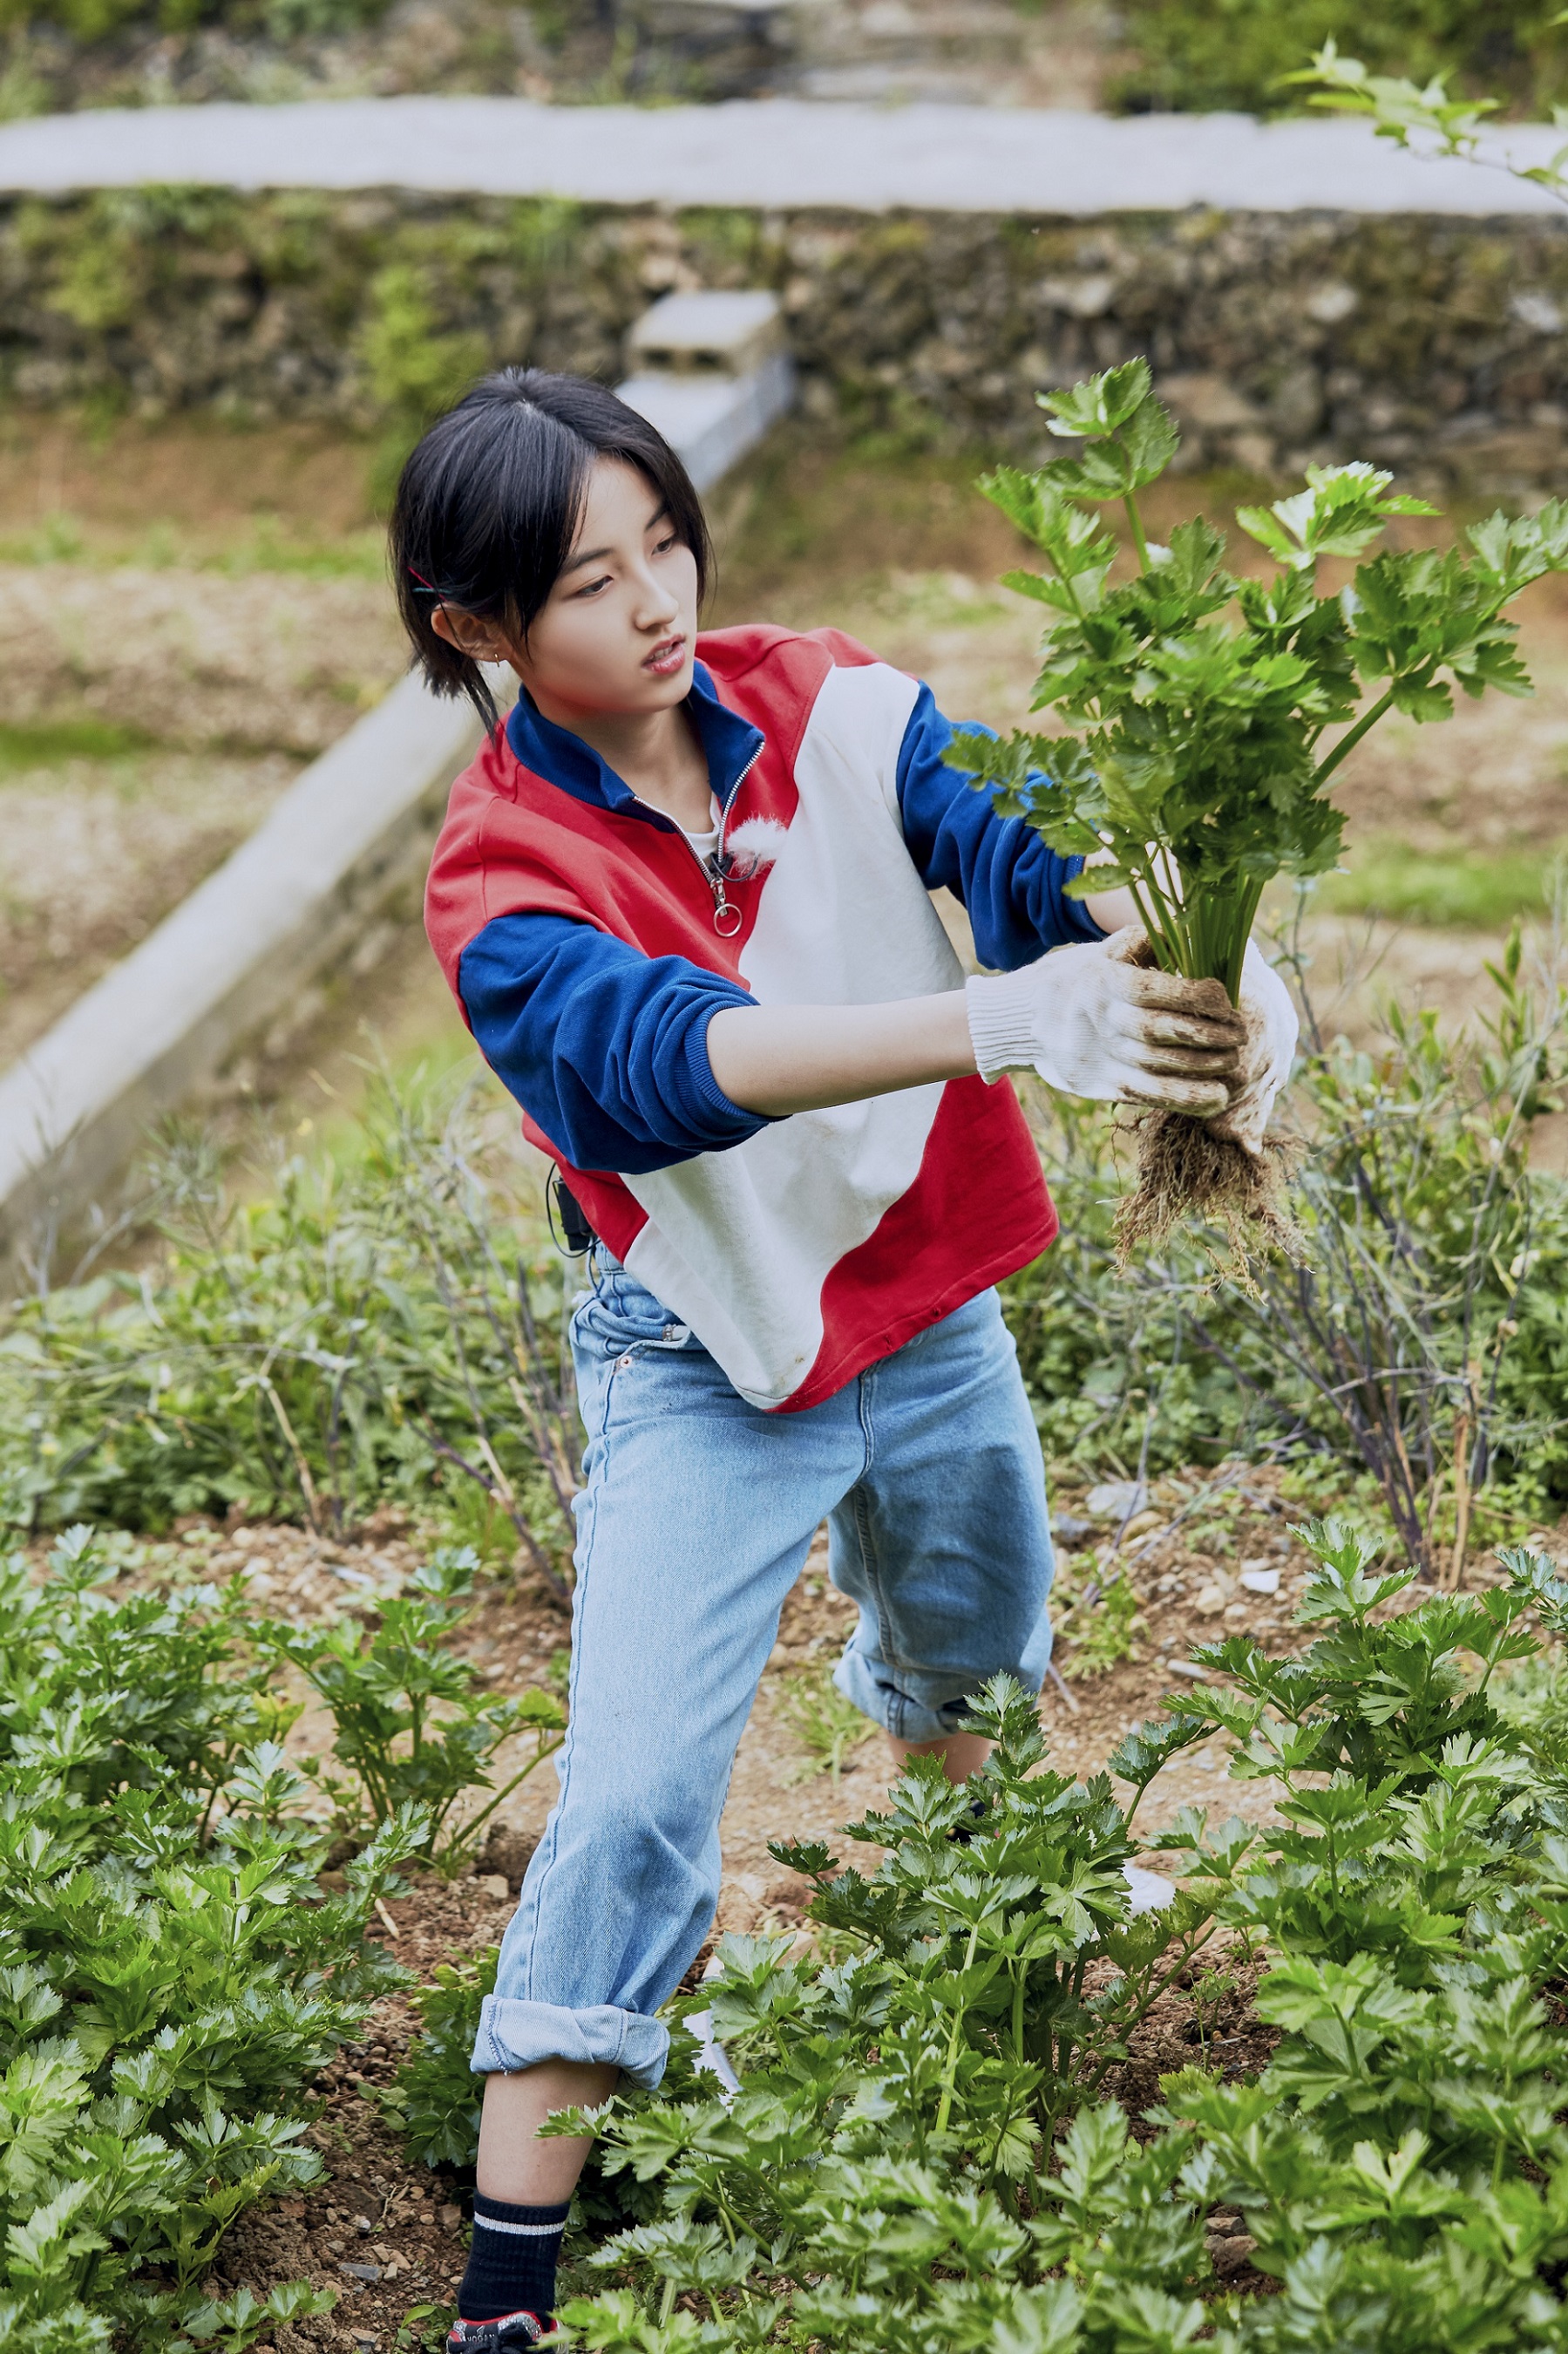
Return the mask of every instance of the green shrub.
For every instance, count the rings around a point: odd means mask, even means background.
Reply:
[[[483,338],[470,331],[441,332],[437,276],[430,264],[404,260],[389,263],[376,274],[369,286],[370,313],[358,344],[372,399],[385,421],[372,472],[371,493],[378,508],[388,507],[403,463],[431,418],[456,398],[485,366],[487,353]]]
[[[115,1274],[36,1294],[15,1307],[0,1344],[0,1515],[27,1527],[85,1515],[154,1531],[182,1513],[227,1510],[301,1517],[323,1531],[340,1531],[390,1498],[429,1511],[466,1490],[496,1511],[538,1570],[557,1585],[577,1438],[553,1338],[542,1338],[511,1199],[485,1160],[473,1102],[419,1087],[378,1094],[352,1163],[288,1164],[273,1202],[246,1207],[228,1202],[203,1147],[186,1140],[161,1163],[154,1200],[172,1254],[162,1283]]]
[[[237,2352],[278,2321],[330,2306],[303,2284],[213,2306],[198,2288],[228,2225],[257,2200],[320,2178],[299,2096],[376,1999],[406,1976],[365,1934],[377,1896],[397,1891],[395,1866],[419,1847],[428,1827],[408,1808],[391,1819],[347,1871],[342,1893],[324,1895],[318,1882],[328,1831],[300,1810],[304,1787],[272,1736],[289,1720],[248,1655],[240,1596],[209,1588],[111,1598],[101,1590],[112,1571],[85,1529],[65,1536],[37,1582],[21,1554],[0,1564],[0,2343],[43,2354],[208,2343]]]
[[[450,403],[486,368],[524,359],[524,350],[455,323],[480,291],[516,319],[514,304],[536,296],[544,283],[567,270],[582,220],[581,208],[560,199],[544,198],[512,205],[502,226],[493,221],[453,219],[439,225],[407,224],[397,239],[395,255],[370,279],[368,308],[355,341],[366,392],[381,426],[369,483],[374,504],[388,507],[404,460],[433,417]]]
[[[1115,1116],[1054,1108],[1044,1153],[1064,1220],[1054,1248],[1005,1288],[1007,1308],[1050,1460],[1080,1471],[1161,1469],[1274,1443],[1328,1450],[1345,1477],[1371,1474],[1411,1559],[1426,1564],[1487,1522],[1498,1534],[1568,1502],[1568,1182],[1531,1167],[1534,1124],[1559,1106],[1568,1037],[1568,1002],[1554,977],[1527,978],[1518,933],[1490,973],[1491,997],[1457,1036],[1440,1033],[1435,1016],[1389,1009],[1385,1044],[1375,1054],[1323,1035],[1311,1007],[1289,1106],[1306,1142],[1292,1202],[1306,1242],[1303,1263],[1259,1262],[1253,1290],[1216,1284],[1202,1249],[1174,1249],[1128,1280],[1116,1267],[1109,1222],[1119,1179]]]
[[[1386,1614],[1409,1577],[1368,1578],[1369,1550],[1333,1525],[1306,1531],[1319,1563],[1299,1615],[1323,1631],[1298,1663],[1276,1663],[1239,1637],[1202,1655],[1225,1683],[1182,1695],[1167,1719],[1128,1736],[1107,1776],[1078,1786],[1048,1770],[1034,1707],[1002,1679],[974,1720],[998,1744],[988,1767],[958,1790],[925,1760],[849,1836],[881,1851],[869,1877],[840,1866],[826,1845],[775,1850],[814,1882],[821,1950],[796,1953],[789,1937],[726,1937],[720,1978],[673,2009],[710,2008],[742,2083],[732,2100],[684,2066],[671,2093],[556,2121],[598,2137],[604,2176],[658,2192],[658,2212],[608,2240],[593,2260],[615,2285],[563,2308],[577,2344],[618,2354],[673,2354],[816,2340],[853,2354],[1167,2354],[1202,2341],[1227,2354],[1445,2354],[1561,2349],[1567,2327],[1568,2144],[1560,2120],[1568,2042],[1553,1992],[1568,1962],[1568,1783],[1490,1704],[1495,1669],[1538,1649],[1529,1616],[1563,1617],[1568,1591],[1520,1555],[1511,1589],[1431,1599],[1404,1617]],[[1137,2026],[1202,1956],[1202,1989],[1264,1965],[1255,2008],[1279,2040],[1255,2081],[1199,2064],[1165,2075],[1136,2133],[1113,2090]],[[1131,1822],[1140,1795],[1183,1746],[1219,1734],[1238,1744],[1234,1772],[1263,1780],[1277,1808],[1270,1828],[1184,1808],[1170,1830],[1140,1843]],[[1188,1880],[1165,1911],[1133,1917],[1121,1866],[1140,1850],[1179,1859]],[[1206,2225],[1241,2221],[1252,2264],[1278,2294],[1224,2288],[1215,2277]]]
[[[472,2073],[471,2061],[483,2002],[494,1988],[499,1947],[490,1946],[472,1961],[437,1965],[432,1983],[418,1989],[412,1999],[422,2030],[399,2068],[394,2086],[380,2096],[383,2108],[400,2125],[410,2163],[471,2170],[476,2158],[483,2079]]]
[[[1280,77],[1307,66],[1312,53],[1331,39],[1372,68],[1411,74],[1424,81],[1439,71],[1455,71],[1468,82],[1505,87],[1521,105],[1543,108],[1563,93],[1564,50],[1551,5],[1500,11],[1488,0],[1395,0],[1373,12],[1356,7],[1353,0],[1299,0],[1283,8],[1277,0],[1131,0],[1124,16],[1127,41],[1137,60],[1119,79],[1114,94],[1121,106],[1139,111],[1238,109],[1260,113],[1299,109],[1299,97],[1280,86]]]
[[[1216,1463],[1245,1445],[1259,1420],[1234,1373],[1194,1334],[1181,1290],[1186,1277],[1196,1294],[1204,1288],[1196,1267],[1170,1263],[1158,1284],[1128,1281],[1116,1267],[1112,1229],[1116,1201],[1122,1188],[1117,1121],[1097,1108],[1035,1095],[1031,1106],[1062,1228],[1051,1250],[1002,1285],[1002,1297],[1049,1464],[1068,1474],[1130,1476],[1137,1465],[1158,1473],[1192,1462]],[[1229,1333],[1229,1295],[1214,1321]]]

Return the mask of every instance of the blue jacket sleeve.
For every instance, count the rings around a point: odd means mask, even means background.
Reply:
[[[733,1104],[714,1080],[706,1047],[707,1022],[721,1008],[755,1002],[739,985],[678,957],[652,958],[588,924],[554,914],[523,913],[495,917],[467,945],[460,962],[459,991],[477,1043],[496,1075],[573,1167],[641,1174],[743,1142],[768,1121]]]
[[[973,789],[960,772],[944,764],[941,756],[955,729],[937,706],[929,688],[922,684],[901,747],[896,782],[906,845],[927,888],[947,885],[969,911],[979,960],[992,970],[1013,970],[1053,947],[1105,937],[1081,901],[1065,896],[1063,885],[1081,870],[1082,858],[1059,856],[1022,820],[999,817],[988,795]]]

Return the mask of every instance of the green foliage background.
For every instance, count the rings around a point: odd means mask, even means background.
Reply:
[[[1374,69],[1426,76],[1447,69],[1468,89],[1499,90],[1519,107],[1543,106],[1563,90],[1563,52],[1550,5],[1531,5],[1510,12],[1487,0],[1394,0],[1371,13],[1338,0],[1132,0],[1124,14],[1124,43],[1133,57],[1112,84],[1111,100],[1130,111],[1234,109],[1268,112],[1300,104],[1277,84],[1330,37]],[[0,0],[0,33],[48,27],[89,50],[126,36],[178,37],[215,27],[238,38],[260,36],[281,43],[340,35],[378,22],[390,0]],[[558,40],[571,8],[557,1],[531,12],[546,41]]]
[[[1300,94],[1279,87],[1279,77],[1298,69],[1330,39],[1375,70],[1406,74],[1422,80],[1445,70],[1455,75],[1456,87],[1503,96],[1521,111],[1544,110],[1564,92],[1568,54],[1553,5],[1498,6],[1497,0],[1390,0],[1371,10],[1351,0],[1132,0],[1125,12],[1125,37],[1135,59],[1118,79],[1114,95],[1122,107],[1131,111],[1234,110],[1266,113],[1300,111]]]
[[[278,40],[337,34],[380,18],[389,0],[0,0],[0,33],[31,26],[54,26],[82,45],[97,44],[123,32],[181,35],[215,24],[238,36],[262,32]]]
[[[562,1549],[566,1529],[548,1467],[565,1444],[558,1414],[529,1430],[528,1262],[503,1195],[492,1193],[468,1150],[477,1148],[468,1104],[418,1087],[380,1098],[345,1165],[287,1163],[270,1202],[231,1203],[200,1146],[183,1139],[157,1167],[149,1208],[171,1246],[164,1280],[155,1288],[126,1273],[101,1274],[19,1300],[0,1332],[0,1522],[54,1525],[80,1516],[149,1530],[192,1511],[302,1518],[323,1531],[354,1524],[384,1502],[400,1500],[436,1516],[450,1534],[488,1539],[494,1512],[510,1513],[507,1549],[529,1533],[546,1560]]]

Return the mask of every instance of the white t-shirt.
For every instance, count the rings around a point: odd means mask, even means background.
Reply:
[[[717,852],[723,812],[715,795],[711,800],[712,824],[705,832],[698,832],[682,829],[698,858],[705,864]]]

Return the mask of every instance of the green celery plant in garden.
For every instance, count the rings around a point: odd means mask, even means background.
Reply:
[[[257,1631],[262,1650],[293,1664],[334,1714],[334,1753],[353,1779],[321,1776],[342,1829],[369,1835],[417,1807],[427,1827],[427,1846],[436,1867],[451,1875],[469,1868],[489,1819],[510,1794],[562,1744],[567,1714],[555,1694],[536,1688],[513,1697],[486,1699],[475,1690],[472,1666],[450,1648],[450,1639],[471,1612],[478,1560],[471,1548],[440,1549],[411,1576],[407,1592],[378,1602],[376,1627],[368,1633],[351,1613],[327,1624],[298,1628],[273,1620]],[[490,1771],[503,1744],[520,1735],[533,1738],[524,1762],[495,1789]],[[454,1809],[471,1789],[493,1792],[487,1802],[453,1823]]]
[[[472,2168],[477,2151],[482,2083],[470,2066],[483,2002],[494,1988],[499,1946],[490,1946],[471,1961],[438,1964],[431,1981],[411,1995],[422,2031],[399,2069],[395,2084],[377,2094],[382,2109],[398,2124],[410,2161],[433,2168],[440,2167]]]
[[[1080,1787],[1048,1770],[1033,1705],[1004,1680],[984,1695],[974,1722],[998,1744],[989,1766],[958,1791],[925,1761],[851,1835],[881,1851],[869,1873],[842,1870],[825,1845],[775,1850],[815,1884],[816,1950],[784,1936],[724,1938],[719,1978],[673,2008],[711,2011],[740,2080],[726,2095],[679,2033],[667,2087],[555,2121],[599,2142],[586,2218],[620,2184],[636,2221],[575,2255],[609,2282],[562,2309],[572,2345],[615,2354],[830,2344],[842,2354],[1168,2354],[1201,2343],[1228,2354],[1549,2354],[1568,2345],[1568,2138],[1561,2120],[1568,2039],[1552,1996],[1568,1967],[1568,1797],[1560,1731],[1537,1743],[1527,1717],[1494,1706],[1498,1677],[1540,1653],[1535,1620],[1568,1627],[1568,1590],[1540,1560],[1510,1555],[1509,1585],[1390,1615],[1411,1574],[1378,1576],[1355,1533],[1326,1522],[1301,1531],[1317,1559],[1299,1617],[1316,1635],[1299,1661],[1278,1662],[1239,1636],[1202,1655],[1213,1677],[1123,1744],[1107,1776]],[[1247,1984],[1274,2046],[1257,2077],[1226,2079],[1217,2053],[1165,2075],[1135,2135],[1122,2094],[1139,2024],[1180,1977],[1212,1989],[1219,1965]],[[1178,1751],[1219,1737],[1277,1805],[1271,1827],[1184,1808],[1163,1830],[1137,1833],[1143,1793]],[[1186,1885],[1162,1913],[1133,1917],[1121,1865],[1139,1854],[1178,1860]],[[1251,2288],[1215,2276],[1213,2221],[1244,2224]]]
[[[292,1716],[249,1659],[243,1598],[234,1588],[107,1595],[113,1569],[88,1530],[65,1535],[40,1579],[19,1553],[0,1563],[0,2344],[37,2354],[130,2354],[204,2345],[231,2354],[333,2302],[303,2282],[214,2300],[201,2287],[227,2229],[250,2206],[321,2178],[304,2092],[376,1999],[407,1976],[367,1935],[377,1896],[397,1893],[397,1867],[425,1843],[426,1820],[407,1806],[389,1818],[332,1895],[318,1882],[330,1831],[304,1814],[305,1787],[275,1738]]]
[[[1159,968],[1193,979],[1218,979],[1239,1002],[1243,958],[1265,885],[1277,875],[1320,875],[1340,859],[1344,822],[1328,790],[1344,758],[1388,711],[1425,723],[1451,716],[1455,683],[1468,695],[1531,691],[1504,609],[1533,579],[1568,567],[1568,506],[1553,501],[1532,518],[1490,517],[1453,549],[1368,552],[1392,518],[1434,514],[1426,503],[1391,493],[1389,475],[1364,464],[1308,468],[1306,488],[1269,507],[1238,509],[1237,523],[1273,559],[1272,578],[1257,581],[1226,570],[1224,535],[1202,517],[1178,524],[1167,546],[1150,541],[1138,499],[1175,456],[1179,438],[1139,359],[1062,392],[1040,395],[1052,432],[1082,447],[1031,472],[1001,467],[980,487],[1044,557],[1046,569],[1004,576],[1050,614],[1033,703],[1077,734],[959,734],[945,757],[1007,812],[1023,817],[1054,850],[1100,861],[1069,889],[1128,888]],[[1181,1217],[1213,1217],[1240,1243],[1251,1224],[1271,1240],[1289,1239],[1276,1206],[1277,1165],[1191,1115],[1161,1110],[1141,1123],[1139,1184],[1119,1213],[1122,1245],[1162,1242]],[[1113,578],[1122,546],[1097,511],[1109,504],[1125,515],[1133,571]],[[1327,559],[1361,559],[1348,588],[1322,589],[1318,568]]]

